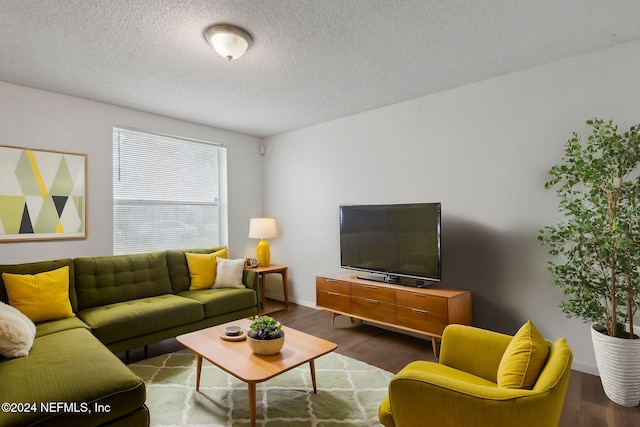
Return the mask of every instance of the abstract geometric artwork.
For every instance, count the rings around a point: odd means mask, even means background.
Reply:
[[[0,242],[32,240],[75,239],[87,237],[86,216],[86,155],[6,146],[0,146]]]

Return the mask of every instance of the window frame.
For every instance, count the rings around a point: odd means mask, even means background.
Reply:
[[[199,247],[207,247],[226,246],[228,239],[227,183],[227,159],[226,146],[220,143],[148,131],[120,126],[113,126],[112,133],[112,162],[113,166],[112,175],[112,249],[113,255],[171,249],[189,249]],[[217,183],[217,202],[213,203],[211,201],[203,202],[196,200],[155,200],[148,198],[137,198],[133,197],[123,198],[116,191],[116,179],[120,177],[121,143],[117,138],[118,135],[126,135],[136,138],[151,138],[155,143],[165,141],[174,144],[189,144],[193,147],[204,145],[215,149],[217,153],[217,172],[218,176]],[[118,244],[118,219],[116,210],[128,205],[133,205],[150,207],[157,206],[172,206],[176,207],[195,206],[217,206],[217,229],[218,239],[209,243],[203,242],[193,245],[187,243],[168,246],[166,244],[158,243],[150,245],[137,245],[131,250],[127,248],[127,244]],[[188,222],[184,224],[195,225]]]

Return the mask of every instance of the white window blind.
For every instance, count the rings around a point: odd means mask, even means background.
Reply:
[[[221,241],[220,175],[222,147],[206,143],[118,128],[113,129],[113,253],[119,254],[170,249],[183,249],[219,246]]]

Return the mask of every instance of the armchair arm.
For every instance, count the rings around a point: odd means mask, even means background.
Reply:
[[[415,427],[417,419],[425,425],[455,426],[532,427],[557,425],[558,420],[554,418],[558,412],[552,408],[559,404],[562,408],[562,399],[549,399],[549,390],[543,391],[499,388],[491,382],[467,373],[461,372],[443,365],[427,362],[413,362],[403,369],[391,380],[389,387],[389,400],[394,423],[396,427]]]
[[[511,336],[495,332],[464,325],[452,324],[446,327],[443,333],[439,363],[474,375],[495,383],[497,382],[497,371],[503,355],[512,338]]]

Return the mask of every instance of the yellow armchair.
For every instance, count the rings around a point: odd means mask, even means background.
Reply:
[[[486,426],[497,427],[550,427],[558,425],[570,376],[573,355],[565,339],[561,338],[554,343],[543,340],[549,348],[549,354],[531,389],[506,388],[498,386],[498,372],[502,359],[512,340],[511,336],[463,325],[448,325],[443,334],[439,363],[423,361],[412,362],[402,369],[390,382],[387,396],[379,408],[379,421],[387,427],[449,426],[456,427]]]

